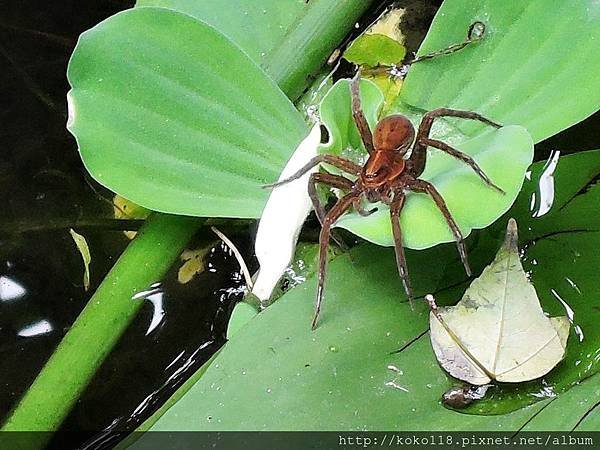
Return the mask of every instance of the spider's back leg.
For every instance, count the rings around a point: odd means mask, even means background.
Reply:
[[[405,199],[404,194],[400,192],[394,199],[390,205],[390,212],[394,241],[396,261],[398,270],[400,276],[410,304],[412,310],[414,308],[414,298],[413,291],[408,273],[408,269],[403,246],[400,222],[400,214],[404,205]]]
[[[458,226],[447,207],[447,206],[442,196],[432,184],[426,181],[417,179],[412,182],[410,186],[410,189],[416,192],[421,192],[430,195],[447,222],[455,238],[460,256],[466,272],[468,276],[473,275],[468,261],[467,252],[463,236]]]

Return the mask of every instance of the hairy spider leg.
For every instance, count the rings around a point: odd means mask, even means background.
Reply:
[[[342,176],[325,173],[313,173],[310,177],[308,185],[308,193],[313,205],[313,208],[321,226],[323,225],[326,212],[319,199],[316,187],[318,182],[339,189],[350,190],[353,188],[354,182]],[[343,251],[349,251],[348,247],[339,237],[332,233],[332,238],[340,247]]]
[[[299,169],[296,173],[285,179],[274,183],[263,185],[262,188],[275,188],[282,185],[300,178],[313,168],[322,163],[327,163],[341,170],[354,175],[359,175],[362,169],[359,165],[345,158],[338,156],[326,154],[321,154],[311,159],[306,165]]]
[[[469,265],[466,248],[462,234],[457,224],[449,211],[443,198],[432,184],[423,180],[416,179],[410,183],[410,189],[416,192],[421,192],[430,195],[447,222],[455,238],[457,245],[459,254],[467,275],[471,277],[472,273]]]
[[[390,212],[396,260],[398,271],[400,276],[406,293],[412,310],[414,310],[413,296],[413,292],[408,272],[408,269],[403,246],[400,219],[400,215],[405,202],[405,196],[403,192],[399,192],[398,191],[390,205]]]
[[[439,149],[470,166],[483,181],[490,187],[502,194],[505,194],[505,191],[491,181],[491,180],[472,157],[456,149],[441,141],[427,138],[425,138],[420,141],[421,144]]]
[[[425,167],[427,154],[426,151],[428,145],[422,141],[429,138],[429,136],[433,122],[438,117],[454,117],[480,121],[496,128],[501,128],[501,125],[488,119],[480,114],[469,111],[449,109],[450,108],[438,108],[427,113],[423,116],[416,135],[415,141],[411,155],[409,159],[414,168],[416,178],[424,171]],[[477,171],[469,161],[464,162],[468,164],[477,172]],[[471,157],[463,154],[466,158],[474,163]],[[435,147],[441,150],[445,151],[443,148]],[[459,153],[463,153],[456,150]]]
[[[360,91],[360,68],[350,82],[350,89],[352,102],[351,103],[352,114],[363,143],[369,155],[374,154],[373,136],[361,106]]]
[[[309,196],[311,200],[317,217],[321,225],[323,225],[324,218],[326,213],[324,208],[321,203],[317,193],[317,183],[325,184],[331,187],[339,189],[350,190],[353,188],[354,182],[344,177],[327,173],[312,173],[309,180],[308,190]]]
[[[319,240],[319,260],[318,283],[314,315],[311,326],[314,331],[316,327],[321,308],[323,297],[326,272],[327,262],[327,250],[329,242],[331,229],[332,225],[350,208],[353,202],[360,194],[355,192],[351,192],[338,200],[325,216],[322,227]]]

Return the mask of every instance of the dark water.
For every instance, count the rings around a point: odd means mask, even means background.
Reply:
[[[67,83],[65,74],[68,60],[79,34],[115,12],[132,6],[132,1],[105,0],[84,2],[72,0],[59,3],[27,1],[0,3],[0,100],[0,294],[0,417],[5,417],[35,377],[105,275],[129,242],[122,230],[136,230],[140,224],[136,221],[114,220],[110,193],[90,180],[82,166],[74,140],[65,128]],[[161,282],[160,290],[146,300],[145,305],[66,420],[61,430],[84,432],[76,438],[59,434],[52,443],[53,448],[74,448],[92,441],[91,448],[110,446],[115,432],[134,428],[150,415],[225,342],[226,325],[234,303],[241,299],[244,283],[236,261],[225,247],[215,242],[205,261],[207,270],[183,285],[176,279],[182,262],[177,263]],[[560,148],[563,153],[598,147],[597,127],[599,115],[595,116],[537,146],[536,160],[545,159],[551,149]],[[83,267],[80,255],[69,233],[70,227],[85,236],[92,254],[90,291],[85,292],[82,281]],[[231,231],[230,236],[253,267],[251,247],[253,224],[242,224]],[[416,30],[409,47],[416,49],[439,1],[421,8],[421,17],[407,24]],[[208,247],[217,239],[207,230],[202,230],[189,248]],[[360,25],[368,24],[389,2],[381,2]]]
[[[136,230],[140,222],[114,220],[111,194],[90,180],[82,166],[74,139],[65,128],[67,112],[65,95],[68,89],[65,73],[69,57],[80,33],[118,11],[133,5],[131,1],[104,1],[95,2],[65,1],[58,4],[39,2],[2,2],[0,13],[0,57],[3,69],[0,73],[1,118],[0,137],[0,377],[0,415],[3,419],[27,388],[129,241],[122,230]],[[66,420],[61,431],[82,431],[76,438],[58,435],[51,445],[55,448],[73,448],[98,435],[98,429],[121,430],[135,428],[159,406],[224,343],[226,326],[232,307],[241,297],[243,282],[237,261],[207,228],[188,247],[212,248],[205,257],[205,271],[184,285],[176,277],[183,262],[178,262],[161,282],[161,291],[145,300],[145,305]],[[83,286],[83,262],[69,231],[71,227],[86,238],[92,256],[90,289],[86,292]],[[243,224],[230,231],[230,237],[251,261],[251,229]]]

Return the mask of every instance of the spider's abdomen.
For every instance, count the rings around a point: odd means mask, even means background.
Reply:
[[[386,117],[379,121],[373,135],[373,142],[374,146],[377,151],[388,151],[403,154],[407,152],[415,137],[415,131],[413,125],[406,116],[397,114]]]

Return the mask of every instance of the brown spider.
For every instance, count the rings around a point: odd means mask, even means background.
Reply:
[[[360,72],[350,82],[353,118],[369,156],[363,167],[343,157],[324,154],[315,157],[295,174],[288,178],[267,186],[276,187],[299,178],[320,163],[327,163],[357,178],[353,181],[343,176],[323,172],[311,174],[309,185],[309,193],[317,216],[321,223],[318,284],[312,329],[316,327],[322,302],[327,261],[327,249],[333,224],[352,206],[360,215],[368,215],[376,210],[365,211],[360,204],[362,196],[370,203],[381,202],[389,206],[394,240],[397,267],[412,308],[413,296],[403,246],[399,217],[404,204],[406,191],[411,191],[430,195],[444,217],[456,240],[459,253],[467,274],[471,275],[466,250],[461,231],[449,211],[443,198],[432,184],[418,178],[425,169],[428,147],[439,149],[469,165],[487,185],[504,194],[504,191],[494,184],[471,157],[441,141],[430,138],[429,134],[435,118],[444,116],[477,120],[497,128],[502,126],[474,112],[441,108],[426,113],[422,119],[415,137],[415,129],[407,117],[399,114],[391,115],[380,120],[372,134],[361,107],[359,91]],[[318,182],[348,192],[326,213],[318,198],[316,188]]]

